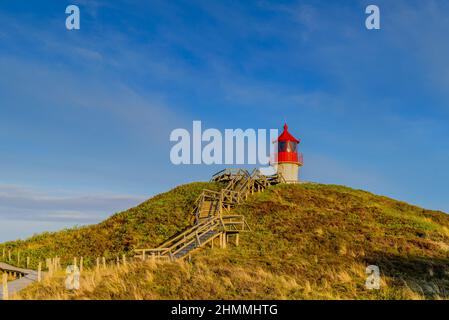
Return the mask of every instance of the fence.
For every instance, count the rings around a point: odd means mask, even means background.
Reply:
[[[98,272],[112,266],[125,266],[135,259],[124,254],[120,256],[113,257],[96,257],[95,259],[82,257],[77,257],[61,259],[61,257],[46,258],[44,264],[41,260],[37,264],[37,270],[25,269],[11,264],[20,264],[20,259],[12,259],[12,257],[20,257],[20,253],[9,250],[2,255],[2,259],[10,263],[0,262],[1,283],[2,287],[0,293],[0,300],[8,300],[16,293],[28,286],[34,283],[43,281],[45,279],[49,279],[61,270],[67,270],[67,266],[76,266],[80,274],[84,271],[86,267]],[[31,258],[27,256],[25,260],[26,265],[30,265]],[[90,263],[86,266],[85,260],[90,261],[95,261],[95,263]]]

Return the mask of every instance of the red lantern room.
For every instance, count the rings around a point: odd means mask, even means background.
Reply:
[[[299,167],[303,165],[303,157],[301,153],[298,153],[298,145],[300,142],[300,140],[295,138],[288,130],[288,125],[285,123],[283,128],[285,129],[275,142],[277,143],[277,154],[275,164],[277,171],[281,173],[288,183],[293,183],[298,181]]]

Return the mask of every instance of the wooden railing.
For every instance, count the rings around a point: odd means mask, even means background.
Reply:
[[[242,169],[224,169],[212,176],[212,181],[218,182],[227,183],[225,187],[219,191],[204,189],[201,194],[196,200],[192,212],[194,219],[194,225],[185,231],[171,239],[165,242],[158,247],[153,249],[136,249],[137,257],[141,257],[144,261],[148,255],[155,259],[161,259],[172,260],[185,257],[188,254],[208,243],[213,242],[215,238],[220,237],[221,243],[225,245],[228,234],[237,234],[237,238],[236,243],[238,243],[238,233],[251,230],[243,215],[233,215],[229,214],[230,210],[243,201],[251,194],[262,191],[270,185],[279,183],[283,181],[281,174],[267,177],[261,174],[256,168],[251,173]]]

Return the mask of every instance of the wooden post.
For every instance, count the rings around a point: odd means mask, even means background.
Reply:
[[[235,245],[238,246],[239,246],[239,234],[237,233],[235,237]]]
[[[122,256],[123,266],[126,266],[127,265],[126,256],[124,253]]]
[[[102,257],[102,260],[103,268],[106,269],[106,261],[105,257]]]
[[[77,267],[77,257],[74,257],[73,259],[73,263],[74,267]]]
[[[144,249],[142,252],[142,260],[145,261],[146,257],[146,253]]]
[[[30,258],[31,257],[27,256],[26,261],[26,267],[28,270],[30,263]]]
[[[96,271],[98,272],[100,268],[100,259],[98,256],[96,259]]]
[[[37,280],[39,282],[41,282],[42,278],[42,274],[41,272],[42,268],[42,264],[40,261],[38,264]]]
[[[53,266],[51,262],[51,258],[49,258],[48,260],[47,258],[48,271],[48,275],[49,277],[53,276]]]
[[[11,252],[12,251],[8,250],[8,262],[12,261],[11,260]]]
[[[79,270],[81,274],[83,271],[84,260],[83,257],[80,257],[80,260],[79,265],[80,263]]]
[[[226,248],[227,246],[227,235],[225,232],[223,235],[223,248]]]
[[[8,283],[8,277],[6,273],[3,273],[2,280],[3,286],[3,300],[8,300],[9,298]]]
[[[20,251],[18,251],[17,256],[17,265],[19,268],[20,264]]]

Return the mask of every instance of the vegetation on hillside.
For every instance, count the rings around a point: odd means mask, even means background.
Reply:
[[[84,273],[82,289],[76,292],[69,292],[64,289],[62,275],[28,288],[20,294],[22,298],[127,299],[374,299],[449,298],[449,216],[442,212],[428,210],[363,191],[335,185],[302,184],[298,185],[278,185],[251,197],[233,212],[244,215],[253,231],[242,234],[239,248],[229,244],[227,249],[207,248],[194,255],[191,262],[163,263],[134,263],[124,267]],[[149,200],[146,204],[148,211],[132,209],[119,215],[121,220],[114,216],[114,237],[96,238],[100,241],[116,240],[109,250],[130,248],[118,244],[124,239],[132,239],[129,243],[144,241],[148,244],[157,244],[186,227],[191,204],[205,184],[193,184],[183,186]],[[382,280],[380,290],[369,290],[365,288],[366,267],[373,264],[379,266]],[[172,219],[174,204],[176,199],[185,204],[185,210]],[[134,221],[131,229],[121,227],[118,221]],[[160,221],[159,227],[139,224],[147,221]],[[107,246],[102,243],[90,241],[91,246]],[[160,218],[142,217],[158,213]]]
[[[145,246],[153,247],[182,231],[190,224],[190,214],[194,202],[204,188],[215,190],[220,188],[218,184],[198,182],[175,188],[168,192],[160,194],[131,209],[116,214],[101,223],[92,225],[55,232],[38,234],[26,240],[13,241],[0,244],[0,253],[5,249],[5,260],[0,254],[0,261],[8,262],[8,251],[11,251],[11,258],[12,264],[17,265],[17,256],[20,251],[21,266],[25,267],[26,257],[30,257],[30,267],[36,268],[39,261],[44,262],[46,258],[61,257],[62,263],[69,262],[75,257],[83,257],[87,266],[95,263],[96,257],[105,257],[110,261],[123,254],[134,255],[133,251],[136,247]]]

